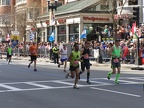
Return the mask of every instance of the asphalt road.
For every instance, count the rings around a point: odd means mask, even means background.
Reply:
[[[144,79],[144,71],[133,71],[129,69],[122,68],[122,73],[120,79],[120,84],[118,85],[114,84],[115,75],[112,76],[111,80],[107,80],[106,76],[110,68],[105,66],[91,66],[91,83],[90,85],[86,83],[86,72],[82,74],[80,79],[78,85],[80,89],[72,89],[74,80],[69,78],[65,79],[66,73],[63,72],[63,65],[59,69],[56,64],[45,62],[39,62],[37,65],[38,72],[33,72],[33,64],[30,69],[27,66],[30,61],[24,60],[14,60],[9,64],[4,60],[0,60],[0,108],[144,108],[144,93],[143,89]]]

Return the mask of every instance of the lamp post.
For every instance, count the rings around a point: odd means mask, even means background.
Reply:
[[[51,13],[52,17],[51,15],[52,20],[55,20],[54,17],[53,11],[56,10],[57,10],[57,4],[58,0],[54,0],[56,1],[54,3],[50,3],[50,0],[47,0],[48,4],[48,10],[51,10],[52,15]],[[52,33],[53,31],[53,23],[52,25]]]

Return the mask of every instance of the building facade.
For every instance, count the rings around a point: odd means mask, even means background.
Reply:
[[[101,0],[90,0],[92,1],[84,0],[58,0],[58,5],[57,10],[53,12],[50,9],[48,12],[48,5],[47,0],[0,0],[2,4],[3,2],[4,1],[10,5],[3,6],[3,4],[0,8],[0,14],[6,14],[6,12],[2,11],[4,7],[10,9],[5,9],[10,11],[7,12],[13,12],[17,15],[20,16],[13,19],[15,19],[14,24],[10,23],[9,26],[10,30],[19,31],[20,33],[20,41],[24,41],[25,40],[29,42],[30,42],[30,33],[34,33],[36,41],[39,42],[45,42],[49,41],[49,37],[54,30],[55,34],[55,43],[63,41],[65,42],[69,42],[77,40],[77,41],[81,41],[84,39],[80,39],[80,36],[84,29],[88,30],[87,31],[87,37],[85,37],[89,40],[98,40],[101,29],[106,25],[110,27],[114,26],[113,25],[113,21],[112,17],[109,13],[108,11],[112,5],[109,1],[105,4],[101,4]],[[1,24],[0,29],[4,27],[5,26]],[[55,0],[51,0],[51,3],[55,2],[53,1]],[[21,22],[22,25],[18,24]],[[54,20],[54,23],[51,22]],[[22,17],[20,17],[21,13]],[[5,32],[6,36],[7,32]]]

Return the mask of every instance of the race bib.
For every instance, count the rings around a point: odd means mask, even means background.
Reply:
[[[36,53],[36,50],[34,50],[33,53]]]
[[[85,54],[84,57],[86,59],[90,58],[89,57],[88,54]]]
[[[77,65],[79,62],[78,60],[75,60],[74,63],[75,64]]]
[[[115,63],[118,63],[119,61],[119,59],[113,59],[114,64]]]

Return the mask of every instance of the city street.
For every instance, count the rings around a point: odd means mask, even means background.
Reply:
[[[86,72],[82,74],[78,84],[79,89],[73,89],[74,79],[65,79],[66,74],[63,70],[63,66],[59,67],[55,64],[48,62],[40,61],[42,62],[37,63],[37,72],[33,72],[33,63],[30,69],[28,66],[29,60],[14,60],[9,65],[6,60],[2,59],[0,62],[0,108],[144,108],[144,93],[143,89],[144,79],[144,71],[136,71],[126,68],[122,68],[122,73],[120,79],[120,84],[118,85],[114,84],[115,76],[114,74],[111,79],[107,81],[107,72],[110,71],[110,67],[104,66],[91,66],[91,83],[90,85],[86,83]]]

